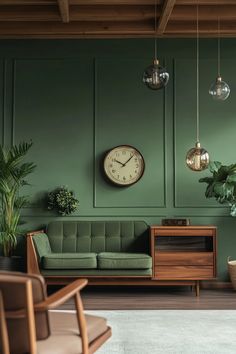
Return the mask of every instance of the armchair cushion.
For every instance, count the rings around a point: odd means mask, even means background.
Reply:
[[[148,269],[152,267],[152,257],[147,254],[139,253],[128,253],[124,252],[120,253],[107,252],[103,252],[98,254],[98,268],[103,269]]]
[[[50,319],[52,334],[52,336],[45,340],[37,342],[37,354],[55,354],[55,347],[57,348],[56,353],[59,354],[77,354],[82,353],[81,339],[79,336],[79,332],[76,315],[73,313],[68,313],[54,312],[54,311],[50,313]],[[107,331],[107,322],[105,318],[94,316],[89,315],[85,315],[86,317],[89,344],[95,339]]]
[[[97,267],[97,257],[96,253],[52,253],[45,255],[42,259],[42,265],[44,269],[96,269]]]
[[[43,233],[39,234],[38,233],[37,237],[33,237],[34,246],[35,246],[38,259],[38,260],[41,265],[42,257],[44,256],[51,253],[51,248],[47,234]]]

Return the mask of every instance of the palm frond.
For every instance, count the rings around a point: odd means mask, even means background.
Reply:
[[[20,181],[30,174],[35,170],[36,166],[34,163],[30,163],[30,162],[28,163],[24,163],[19,167],[14,169],[16,170],[12,171],[12,175],[15,181],[15,182],[20,183],[22,182]]]
[[[22,208],[28,204],[29,202],[27,197],[25,196],[21,196],[15,199],[15,208],[20,210]]]

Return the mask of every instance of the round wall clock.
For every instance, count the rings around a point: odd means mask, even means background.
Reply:
[[[122,186],[127,186],[135,183],[143,176],[145,166],[144,159],[141,153],[135,148],[131,146],[127,145],[121,145],[111,149],[106,155],[104,159],[104,169],[105,173],[109,180],[115,184]]]

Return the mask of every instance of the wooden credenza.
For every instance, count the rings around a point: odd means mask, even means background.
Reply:
[[[168,281],[178,281],[183,284],[195,284],[196,288],[196,295],[199,295],[199,281],[212,279],[216,277],[216,226],[151,226],[151,253],[153,261],[153,269],[152,280]]]

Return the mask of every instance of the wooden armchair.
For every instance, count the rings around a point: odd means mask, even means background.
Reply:
[[[0,272],[0,353],[5,354],[21,354],[25,353],[34,354],[93,354],[111,335],[111,329],[107,326],[106,319],[99,317],[84,314],[82,301],[80,295],[80,290],[87,284],[87,280],[82,279],[74,281],[57,292],[48,297],[46,295],[46,289],[43,277],[36,275],[27,275],[22,273]],[[56,308],[70,298],[74,298],[76,313],[54,312],[48,310]]]

